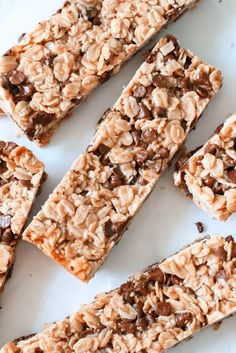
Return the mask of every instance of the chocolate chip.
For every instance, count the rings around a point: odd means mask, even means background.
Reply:
[[[32,186],[31,180],[22,180],[21,183],[23,186],[28,188],[28,189],[32,188],[33,184]]]
[[[170,281],[172,285],[178,285],[182,283],[184,281],[182,279],[175,275],[171,275]]]
[[[230,241],[234,242],[234,239],[232,235],[230,235],[226,237],[225,240],[227,242],[232,242]]]
[[[118,321],[118,326],[122,332],[126,333],[135,334],[136,334],[136,327],[134,323],[133,322],[129,320],[124,319],[119,322]]]
[[[8,245],[10,245],[13,240],[14,240],[14,236],[10,228],[8,228],[4,230],[2,236],[2,241]]]
[[[0,154],[2,152],[5,147],[6,143],[4,141],[0,141]]]
[[[159,173],[162,169],[163,164],[163,160],[160,158],[154,161],[149,164],[150,169],[156,173]]]
[[[223,269],[218,271],[215,273],[215,277],[214,275],[215,280],[222,279],[226,281],[228,280],[228,277],[225,271],[225,269],[224,271]]]
[[[136,98],[141,98],[145,97],[146,93],[146,89],[145,86],[141,85],[137,85],[133,90],[133,96]]]
[[[197,227],[199,233],[202,233],[204,231],[204,227],[202,223],[200,222],[196,222],[195,224]]]
[[[159,302],[156,307],[156,312],[159,314],[157,315],[165,316],[169,316],[171,315],[173,311],[170,303],[165,301],[161,302]]]
[[[9,77],[9,82],[13,85],[18,85],[22,84],[25,80],[26,78],[23,72],[16,70],[12,71],[12,72]]]
[[[189,91],[193,90],[193,85],[190,80],[189,78],[184,77],[180,79],[178,83],[178,87],[184,92],[182,93],[185,93]]]
[[[217,145],[214,144],[210,145],[212,144],[208,145],[205,149],[205,152],[214,155],[216,154],[219,148]]]
[[[131,134],[133,138],[134,143],[136,146],[140,145],[141,131],[134,130],[136,131],[131,132]]]
[[[49,114],[45,112],[39,111],[35,111],[31,116],[31,118],[34,125],[39,124],[43,126],[44,126],[50,123],[57,118],[55,116],[54,114]]]
[[[166,117],[167,115],[167,110],[164,108],[160,107],[156,107],[152,110],[152,114],[154,118],[159,118]]]
[[[227,259],[227,252],[224,248],[224,246],[220,246],[219,248],[214,249],[214,254],[222,261],[226,261]]]
[[[139,112],[137,116],[137,119],[152,119],[153,117],[151,111],[142,103],[141,103]]]
[[[104,157],[110,150],[111,149],[107,146],[103,144],[100,144],[98,148],[100,155]]]
[[[194,79],[194,81],[195,83],[200,85],[203,86],[205,85],[208,86],[210,85],[209,77],[207,73],[205,72],[200,71],[198,77]]]
[[[109,183],[109,187],[112,191],[115,188],[124,184],[124,176],[118,167],[116,168],[114,168],[111,176],[108,181]]]
[[[0,217],[0,228],[5,229],[9,227],[10,227],[11,221],[11,217],[7,215],[3,215],[1,216]]]
[[[204,180],[204,184],[210,188],[212,188],[216,182],[216,180],[209,175],[205,177]]]
[[[126,303],[132,304],[134,301],[134,296],[132,295],[133,291],[133,286],[131,282],[130,281],[121,285],[118,291],[120,295],[122,295],[123,298]]]
[[[146,150],[139,150],[138,152],[137,150],[136,157],[136,162],[141,165],[148,159],[149,155],[148,151]]]
[[[160,74],[158,74],[153,77],[153,82],[156,87],[162,88],[166,88],[167,81],[166,77]]]
[[[141,137],[144,142],[148,144],[152,143],[153,142],[157,139],[157,134],[155,130],[150,128],[142,132]]]
[[[236,170],[234,169],[235,170],[230,170],[228,173],[228,177],[232,183],[233,182],[235,185],[236,183]]]
[[[113,237],[115,234],[113,226],[113,224],[110,220],[106,222],[103,226],[103,230],[106,237],[109,238]]]
[[[94,7],[92,8],[87,10],[87,14],[88,20],[94,24],[95,25],[100,25],[101,23],[101,21],[99,17],[99,13],[97,9]]]
[[[195,91],[201,98],[205,98],[209,97],[209,93],[208,92],[205,88],[201,87],[197,87],[195,90]]]
[[[193,317],[191,313],[190,312],[186,312],[184,313],[176,314],[176,326],[180,328],[183,328],[187,326],[187,324],[192,322],[193,321]]]
[[[136,325],[138,330],[143,331],[144,331],[148,328],[149,324],[149,323],[146,317],[145,316],[138,318],[136,321]]]
[[[150,271],[148,275],[149,279],[153,281],[157,281],[160,284],[164,284],[165,282],[165,276],[161,269],[158,267]]]
[[[147,54],[146,61],[148,63],[153,63],[156,58],[156,53],[153,53],[149,51],[147,51],[146,56]]]

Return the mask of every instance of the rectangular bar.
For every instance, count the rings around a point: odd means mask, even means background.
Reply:
[[[78,158],[35,218],[23,234],[24,239],[33,243],[46,254],[84,281],[88,281],[102,264],[112,248],[120,239],[128,224],[145,200],[183,142],[192,127],[194,127],[209,101],[221,86],[221,74],[214,68],[204,63],[189,51],[181,48],[174,37],[168,36],[160,40],[146,61],[140,68],[112,109],[103,118],[87,151]]]
[[[197,242],[157,265],[153,265],[144,272],[135,275],[117,289],[108,293],[97,296],[92,304],[85,305],[75,314],[63,320],[48,327],[42,332],[28,339],[23,338],[7,344],[0,352],[5,353],[56,352],[79,353],[92,352],[161,353],[188,339],[208,326],[221,321],[236,312],[236,279],[235,275],[236,255],[236,245],[232,237],[223,238],[219,236],[214,236]]]
[[[137,0],[133,1],[115,0],[69,0],[52,16],[50,20],[41,22],[33,32],[24,36],[19,45],[12,48],[0,59],[0,105],[5,112],[10,115],[29,138],[36,141],[40,146],[47,143],[59,124],[69,113],[73,107],[82,102],[99,83],[104,82],[113,74],[118,72],[122,64],[131,57],[160,30],[187,10],[197,4],[199,0],[156,0]]]
[[[226,221],[236,210],[236,146],[235,142],[236,134],[236,114],[232,114],[216,131],[216,133],[195,153],[191,153],[183,155],[176,166],[176,171],[174,175],[174,181],[175,185],[185,192],[187,196],[193,199],[194,203],[203,210],[210,216],[221,221]]]
[[[3,289],[6,281],[10,275],[14,260],[17,241],[21,235],[24,226],[34,200],[44,179],[44,167],[43,163],[36,159],[32,152],[27,149],[12,142],[8,142],[0,141],[0,293]]]

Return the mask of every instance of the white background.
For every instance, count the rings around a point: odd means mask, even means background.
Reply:
[[[0,312],[0,346],[14,338],[41,330],[44,324],[61,319],[77,310],[81,304],[90,302],[97,292],[110,290],[126,280],[128,276],[170,255],[199,236],[195,225],[195,221],[202,221],[205,226],[205,234],[236,234],[236,217],[232,217],[225,224],[208,219],[192,202],[188,200],[173,186],[172,179],[173,170],[169,170],[162,178],[118,246],[112,252],[106,263],[89,284],[84,284],[61,268],[31,245],[21,241],[17,251],[17,257],[12,278],[8,283],[4,292],[0,299],[2,308]],[[194,148],[205,141],[230,112],[236,110],[236,0],[202,0],[197,9],[189,12],[155,39],[168,32],[177,36],[182,45],[189,48],[202,58],[222,71],[224,78],[223,88],[210,105],[195,130],[189,136],[187,144],[188,148]],[[74,112],[74,116],[63,124],[54,136],[49,146],[41,149],[24,137],[16,138],[16,128],[10,118],[0,116],[0,139],[12,140],[31,148],[45,164],[49,177],[34,207],[32,214],[33,216],[65,173],[75,158],[83,151],[90,140],[96,123],[106,109],[113,104],[142,61],[142,53],[139,54],[129,62],[118,75],[96,90],[83,105]],[[39,20],[46,18],[61,5],[62,0],[0,0],[0,53],[2,54],[14,44],[22,33],[31,30]],[[236,316],[224,322],[219,332],[209,329],[198,335],[194,339],[175,348],[173,352],[210,353],[236,353],[235,332]]]

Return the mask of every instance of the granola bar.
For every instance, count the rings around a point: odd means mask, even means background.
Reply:
[[[152,266],[144,272],[135,275],[127,282],[112,292],[98,295],[92,304],[82,306],[77,313],[63,320],[48,327],[42,332],[26,340],[22,339],[15,343],[11,342],[1,349],[1,353],[59,352],[76,353],[114,352],[137,353],[161,353],[188,339],[208,326],[221,321],[236,312],[236,276],[235,272],[236,260],[236,245],[231,235],[225,239],[219,236],[214,236],[197,242],[157,265]]]
[[[44,178],[44,167],[43,163],[36,159],[32,152],[27,149],[12,142],[6,142],[0,141],[0,292],[2,291],[5,283],[11,272],[12,266],[14,261],[16,244],[21,234],[31,208],[32,204]]]
[[[177,151],[211,99],[221,86],[221,74],[214,68],[204,63],[189,51],[180,47],[175,37],[168,36],[161,39],[124,91],[114,106],[103,118],[87,151],[78,158],[35,218],[23,234],[24,239],[33,243],[46,254],[84,281],[88,281],[103,262],[113,247],[120,239],[128,224],[149,194],[160,176],[166,169]]]
[[[236,210],[236,146],[235,142],[236,136],[236,114],[232,114],[216,131],[216,133],[195,153],[183,155],[177,165],[177,169],[174,175],[174,179],[175,185],[185,192],[188,197],[192,198],[195,204],[206,212],[209,216],[222,221],[226,221]]]
[[[68,114],[72,108],[80,103],[100,83],[105,81],[113,74],[118,72],[122,64],[132,56],[155,34],[170,22],[176,19],[189,8],[197,4],[199,0],[137,0],[133,1],[123,0],[69,0],[52,16],[50,20],[41,22],[33,32],[24,36],[19,44],[8,51],[0,60],[0,104],[5,113],[9,114],[29,138],[42,146],[47,143],[59,124]]]

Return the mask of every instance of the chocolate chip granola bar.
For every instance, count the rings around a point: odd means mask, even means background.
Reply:
[[[161,39],[126,88],[112,109],[106,113],[96,132],[91,145],[75,162],[38,214],[23,234],[24,239],[33,243],[46,254],[84,281],[88,281],[102,264],[112,248],[120,239],[128,224],[141,206],[183,142],[191,129],[196,123],[210,100],[220,88],[222,81],[220,73],[213,67],[206,64],[188,50],[181,48],[174,37],[168,36]]]
[[[44,167],[43,163],[36,159],[32,152],[27,149],[12,142],[6,142],[0,141],[0,292],[2,291],[5,283],[11,272],[12,267],[15,255],[15,250],[17,242],[21,234],[31,208],[32,204],[44,178]]]
[[[58,352],[77,353],[114,352],[137,353],[161,353],[188,339],[208,326],[221,321],[236,312],[236,245],[232,236],[225,239],[219,236],[213,236],[197,242],[157,265],[153,265],[145,271],[135,275],[127,282],[112,292],[98,295],[92,304],[85,305],[75,314],[63,320],[48,327],[42,332],[28,339],[8,343],[0,352],[5,353]]]
[[[197,152],[183,155],[176,166],[176,171],[174,175],[174,179],[175,185],[185,192],[188,197],[192,198],[196,205],[208,213],[208,215],[218,220],[225,221],[236,211],[236,114],[232,114],[226,121],[226,122],[217,129],[216,132]]]
[[[24,36],[19,44],[8,51],[0,60],[0,104],[5,113],[9,114],[29,138],[42,146],[47,143],[59,124],[68,114],[72,108],[80,103],[100,83],[105,81],[113,74],[119,71],[121,65],[137,52],[151,37],[170,22],[176,19],[189,8],[197,4],[199,0],[137,0],[133,1],[123,0],[69,0],[52,16],[50,20],[41,22],[33,32]]]

